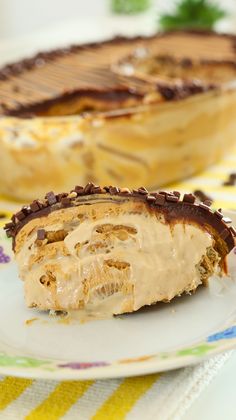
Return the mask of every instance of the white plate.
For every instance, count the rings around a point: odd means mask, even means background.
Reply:
[[[18,279],[15,262],[1,263],[0,282],[0,374],[39,378],[68,379],[104,378],[136,375],[167,370],[195,363],[205,358],[236,346],[236,274],[236,254],[232,252],[229,259],[230,269],[233,274],[232,279],[223,280],[218,284],[219,288],[200,288],[195,295],[182,297],[169,304],[160,304],[137,313],[108,320],[95,321],[83,324],[75,323],[63,324],[47,315],[26,308],[24,304],[22,282]],[[0,240],[2,252],[10,256],[10,243],[1,231]],[[236,223],[236,213],[229,213],[228,215]],[[26,321],[36,317],[38,319],[26,325]]]

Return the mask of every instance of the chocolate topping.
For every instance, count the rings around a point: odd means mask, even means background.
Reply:
[[[183,200],[184,202],[193,204],[195,201],[195,196],[192,194],[184,194]]]
[[[155,83],[148,73],[143,77],[127,74],[121,74],[113,67],[131,54],[135,57],[139,57],[138,50],[145,50],[152,55],[171,61],[176,60],[187,72],[191,70],[196,60],[205,65],[218,65],[235,66],[236,61],[234,48],[236,37],[232,35],[224,35],[211,32],[183,31],[181,32],[162,33],[149,37],[126,38],[120,37],[108,41],[81,45],[76,45],[48,52],[42,52],[31,58],[5,66],[0,71],[0,114],[28,118],[34,115],[48,115],[49,110],[59,103],[65,107],[68,113],[70,106],[64,106],[75,100],[79,102],[78,108],[71,112],[80,113],[113,109],[127,109],[140,103],[144,103],[150,92],[155,92],[165,100],[180,100],[192,95],[218,88],[219,84],[213,84],[205,80],[200,80],[201,76],[181,78],[182,80],[174,81],[165,77]],[[55,110],[49,115],[57,115]]]
[[[90,200],[112,199],[120,195],[123,199],[134,200],[140,200],[146,202],[150,209],[162,211],[166,220],[173,222],[180,220],[191,220],[200,225],[210,226],[218,233],[221,239],[225,241],[229,251],[234,247],[234,239],[236,232],[234,228],[224,221],[223,216],[220,209],[214,213],[206,203],[195,204],[195,197],[191,194],[184,194],[182,201],[178,191],[168,192],[163,191],[157,192],[149,192],[143,187],[133,190],[126,188],[119,188],[115,186],[104,187],[96,186],[92,183],[88,183],[85,187],[77,186],[69,194],[65,193],[56,195],[52,192],[47,193],[44,201],[34,200],[29,206],[24,208],[12,216],[12,222],[5,224],[6,235],[13,238],[13,248],[15,238],[17,234],[24,225],[34,218],[45,216],[51,212],[59,210],[64,207],[77,206],[86,203]],[[43,237],[42,229],[38,229],[38,239]]]
[[[40,205],[38,201],[37,200],[33,201],[30,205],[30,208],[32,212],[36,212],[40,209]]]
[[[166,196],[166,200],[169,202],[178,202],[179,201],[179,197],[178,197],[174,195],[169,194],[167,195]]]
[[[204,203],[200,203],[199,206],[200,207],[208,210],[209,208],[209,206]]]
[[[227,229],[224,229],[224,230],[220,232],[220,237],[224,240],[226,240],[228,236],[229,236],[231,232]]]
[[[151,203],[153,203],[157,200],[156,199],[153,195],[149,195],[149,193],[146,198],[147,201]]]
[[[223,182],[223,185],[226,186],[234,186],[236,183],[236,173],[232,172],[234,173],[230,173],[227,180]]]
[[[221,219],[223,218],[223,214],[221,213],[221,209],[217,210],[216,209],[215,214],[216,216]]]
[[[148,193],[147,189],[144,187],[140,187],[138,190],[139,193],[145,195],[149,194]]]
[[[46,237],[46,233],[44,229],[38,229],[37,234],[37,239],[40,240],[44,240]]]
[[[84,192],[84,187],[80,186],[75,186],[74,192],[75,191],[78,195],[82,195]]]
[[[196,190],[195,189],[194,194],[198,199],[206,204],[208,203],[206,202],[211,202],[211,204],[213,203],[213,199],[203,191],[201,190]]]
[[[176,197],[180,198],[181,195],[179,191],[173,191],[173,193]]]
[[[119,193],[120,189],[117,187],[111,187],[109,190],[110,194],[114,195]],[[138,190],[135,191],[138,193]]]
[[[15,214],[15,217],[20,221],[24,219],[25,219],[26,216],[24,212],[22,210],[18,212]]]
[[[154,197],[156,198],[155,203],[157,205],[164,205],[165,201],[165,196],[162,194],[158,194]]]
[[[92,193],[92,189],[95,185],[94,184],[89,182],[84,188],[84,192],[85,194],[89,194]]]
[[[52,191],[47,193],[45,198],[47,198],[49,206],[50,205],[52,205],[56,203],[57,201],[56,196]]]
[[[61,205],[64,207],[70,206],[71,203],[71,199],[68,197],[62,197],[61,200]]]

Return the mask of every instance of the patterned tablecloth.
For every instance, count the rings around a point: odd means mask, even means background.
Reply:
[[[0,419],[56,420],[57,418],[83,420],[91,419],[98,420],[118,420],[126,418],[132,420],[146,419],[167,420],[179,419],[214,376],[230,356],[230,351],[228,353],[212,358],[196,366],[165,373],[139,377],[91,381],[65,381],[61,382],[23,379],[10,377],[0,377]],[[200,189],[211,196],[214,201],[213,207],[231,210],[236,210],[236,186],[224,186],[223,184],[231,173],[236,172],[236,148],[222,161],[199,175],[170,187],[172,189],[188,192]],[[6,218],[20,206],[1,197],[0,206],[0,224],[4,225]],[[0,264],[4,265],[9,262],[8,247],[0,247]]]

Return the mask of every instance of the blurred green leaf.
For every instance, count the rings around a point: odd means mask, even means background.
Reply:
[[[139,13],[148,9],[150,5],[151,0],[111,0],[111,7],[113,12],[118,13],[131,14],[135,13]]]
[[[226,13],[219,5],[209,2],[209,0],[181,0],[177,3],[175,11],[171,14],[163,14],[159,20],[159,24],[162,30],[180,29],[184,28],[195,29],[212,29],[215,23],[220,19],[227,15]]]

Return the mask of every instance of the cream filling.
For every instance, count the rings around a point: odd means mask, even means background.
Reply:
[[[29,248],[36,239],[34,234],[28,237],[16,258],[20,268],[20,276],[25,282],[25,295],[28,306],[35,302],[41,309],[76,309],[82,304],[92,312],[102,312],[102,307],[106,308],[106,313],[120,313],[136,310],[145,305],[149,305],[158,301],[169,300],[185,291],[189,292],[202,283],[196,266],[213,242],[211,235],[193,225],[180,223],[170,226],[157,219],[155,215],[135,214],[124,214],[117,217],[105,217],[96,221],[85,220],[66,236],[64,242],[68,255],[63,255],[58,251],[52,256],[45,250],[44,258],[36,264],[30,266],[30,258],[35,250]],[[48,288],[41,284],[39,280],[48,270],[56,277],[56,285]],[[109,225],[114,227],[109,231],[101,234],[100,228]],[[63,227],[58,223],[47,230],[57,230]],[[111,295],[116,295],[116,299],[111,299]]]
[[[192,290],[201,283],[198,271],[195,267],[205,253],[207,248],[212,245],[212,239],[209,234],[191,225],[176,224],[171,231],[169,225],[156,221],[154,222],[151,217],[132,215],[125,215],[118,218],[109,218],[109,223],[116,225],[119,224],[133,227],[137,230],[137,234],[132,241],[124,241],[117,243],[113,250],[107,255],[103,253],[95,256],[87,256],[79,261],[80,271],[84,277],[95,271],[98,265],[102,272],[102,266],[105,259],[111,259],[128,262],[131,268],[129,280],[134,287],[134,310],[162,299],[171,300],[176,294],[180,294],[185,289]],[[79,238],[80,242],[90,241],[91,234],[95,229],[98,224],[101,225],[107,223],[107,219],[104,218],[98,222],[92,222],[86,221],[66,237],[65,242],[67,247],[71,253],[79,260],[74,251]]]

